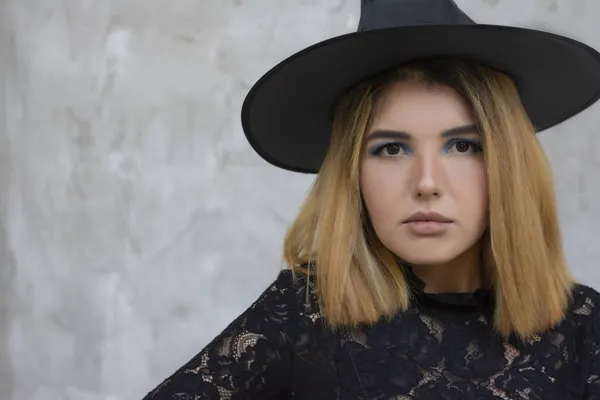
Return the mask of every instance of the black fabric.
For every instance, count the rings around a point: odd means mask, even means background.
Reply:
[[[567,316],[558,327],[526,343],[515,340],[505,341],[494,335],[491,326],[493,303],[489,292],[480,289],[474,293],[430,295],[422,291],[422,283],[409,271],[409,278],[414,281],[417,299],[407,312],[400,313],[391,321],[346,332],[332,333],[326,329],[316,306],[314,285],[309,286],[310,303],[306,304],[306,278],[294,284],[290,270],[282,272],[253,305],[243,313],[197,355],[146,396],[144,400],[238,400],[301,399],[305,400],[396,399],[478,399],[541,399],[545,400],[600,399],[600,316],[598,292],[581,284],[576,286]]]

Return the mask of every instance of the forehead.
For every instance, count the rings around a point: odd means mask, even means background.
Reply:
[[[400,129],[414,134],[425,133],[438,133],[442,130],[461,125],[469,124],[473,122],[472,114],[466,102],[454,89],[444,86],[428,84],[415,80],[396,82],[383,93],[374,111],[370,129]]]

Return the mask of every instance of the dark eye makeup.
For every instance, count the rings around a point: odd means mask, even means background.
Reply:
[[[447,154],[474,154],[481,153],[483,150],[482,140],[456,137],[447,141],[442,148],[442,151]],[[374,156],[390,157],[395,156],[409,156],[413,154],[412,150],[407,143],[396,141],[392,141],[388,142],[378,143],[369,148],[369,155]]]

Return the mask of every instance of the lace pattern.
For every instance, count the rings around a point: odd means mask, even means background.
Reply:
[[[580,285],[575,287],[571,309],[563,323],[553,330],[528,342],[504,341],[493,334],[491,327],[491,305],[482,294],[478,293],[479,302],[474,302],[472,296],[464,301],[455,295],[448,299],[438,295],[430,299],[422,297],[408,311],[387,322],[347,332],[331,333],[325,329],[316,305],[315,287],[303,279],[294,284],[290,270],[281,272],[278,277],[255,302],[197,355],[146,396],[144,400],[185,400],[214,399],[230,400],[273,399],[485,399],[525,400],[542,399],[600,399],[600,317],[598,309],[599,294],[593,289]]]

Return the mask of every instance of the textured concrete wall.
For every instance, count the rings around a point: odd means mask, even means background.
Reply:
[[[0,221],[0,400],[114,400],[137,399],[194,354],[262,291],[279,270],[281,238],[313,178],[272,169],[252,152],[242,134],[239,122],[240,102],[254,80],[280,59],[318,40],[353,30],[358,20],[359,0],[4,0],[0,2],[0,103]],[[600,209],[600,110],[600,104],[540,137],[555,168],[558,195],[568,257],[578,278],[600,289],[599,265]],[[599,0],[457,0],[477,21],[521,25],[566,33],[600,48]]]

